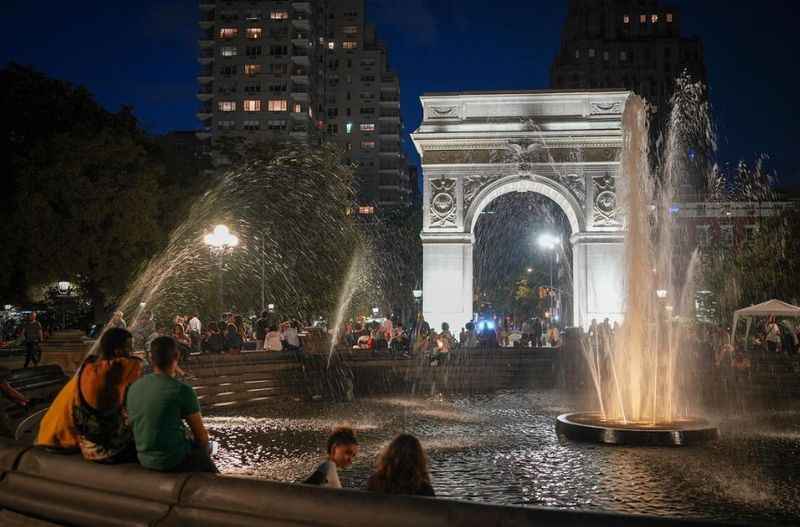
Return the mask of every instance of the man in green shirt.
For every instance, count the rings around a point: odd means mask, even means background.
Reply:
[[[174,378],[179,354],[175,341],[170,337],[162,336],[153,340],[150,347],[150,356],[154,373],[145,376],[129,387],[126,399],[126,407],[133,431],[139,461],[142,466],[153,470],[173,472],[219,472],[209,455],[209,437],[201,417],[198,399],[192,387]],[[190,427],[194,440],[188,439],[184,422]]]

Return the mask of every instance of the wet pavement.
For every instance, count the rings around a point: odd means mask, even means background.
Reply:
[[[498,504],[524,505],[774,524],[800,524],[800,410],[769,411],[744,415],[708,416],[720,420],[721,439],[708,445],[680,448],[628,448],[575,443],[560,439],[555,433],[554,416],[577,409],[558,391],[525,392],[500,392],[490,395],[423,398],[391,397],[361,400],[350,403],[301,403],[279,407],[265,406],[220,412],[206,418],[213,439],[220,441],[220,450],[215,459],[223,473],[295,482],[309,475],[322,457],[327,433],[338,424],[348,423],[357,430],[362,449],[352,468],[339,473],[345,487],[363,488],[379,451],[397,432],[409,432],[418,436],[429,454],[433,484],[438,496]]]

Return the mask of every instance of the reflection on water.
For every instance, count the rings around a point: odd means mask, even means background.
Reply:
[[[362,447],[353,468],[340,474],[345,486],[363,488],[378,451],[397,433],[405,430],[418,436],[430,455],[433,483],[439,496],[502,504],[529,505],[699,518],[796,524],[800,509],[800,412],[777,412],[754,419],[732,418],[721,422],[721,441],[693,448],[637,448],[601,446],[560,441],[554,430],[554,416],[571,408],[558,392],[502,392],[491,395],[427,399],[401,398],[368,399],[350,403],[311,403],[280,408],[266,407],[232,411],[207,418],[212,437],[221,443],[216,461],[223,472],[293,482],[309,475],[322,456],[327,433],[337,424],[348,423],[357,430]]]

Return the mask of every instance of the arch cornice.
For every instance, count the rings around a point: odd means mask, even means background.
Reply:
[[[488,184],[479,191],[466,212],[464,226],[472,234],[480,214],[491,202],[503,195],[513,192],[535,192],[553,200],[562,209],[570,224],[572,235],[586,231],[585,216],[581,205],[567,188],[551,178],[535,174],[516,174],[503,177]]]

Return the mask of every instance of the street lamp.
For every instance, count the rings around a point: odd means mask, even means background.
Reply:
[[[554,267],[559,263],[559,249],[561,245],[561,238],[549,233],[541,233],[537,240],[538,245],[543,249],[549,251],[553,251],[553,257],[550,262],[550,289],[551,293],[550,298],[550,303],[551,311],[554,311],[554,319],[557,320],[559,318],[555,312],[557,307],[553,305],[553,298],[552,294],[554,282],[553,281]],[[560,295],[560,287],[559,289],[559,297]]]
[[[223,225],[216,225],[212,233],[204,235],[204,242],[210,248],[212,255],[219,256],[219,288],[218,297],[220,313],[224,313],[224,258],[225,254],[233,250],[239,243],[238,237],[232,234],[227,226]]]

